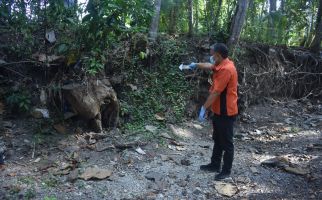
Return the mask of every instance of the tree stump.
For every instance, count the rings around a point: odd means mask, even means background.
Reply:
[[[103,127],[116,127],[118,123],[119,109],[119,104],[116,93],[112,87],[108,79],[104,78],[105,79],[95,79],[89,80],[86,84],[74,83],[69,84],[62,87],[64,95],[67,101],[71,106],[74,112],[81,117],[89,122],[94,131],[101,132]]]

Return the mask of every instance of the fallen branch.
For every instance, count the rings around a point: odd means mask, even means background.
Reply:
[[[31,80],[33,79],[22,74],[21,73],[9,68],[3,66],[3,68],[16,74],[24,78],[26,78],[30,80]]]
[[[122,144],[116,143],[112,145],[105,147],[104,147],[100,149],[96,149],[97,152],[102,152],[106,150],[113,149],[121,149],[119,150],[131,149],[136,148],[138,146],[144,146],[148,144],[147,142],[131,142],[133,143],[128,143]]]
[[[42,65],[44,63],[41,63],[37,61],[17,61],[17,62],[3,63],[0,64],[0,66],[12,65],[19,64],[30,63],[34,63]]]

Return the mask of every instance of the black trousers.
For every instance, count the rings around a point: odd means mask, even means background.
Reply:
[[[213,117],[213,132],[214,146],[212,155],[211,159],[211,163],[220,168],[222,159],[223,157],[223,163],[222,172],[229,173],[231,173],[231,171],[234,155],[233,133],[233,127],[236,117],[221,116],[215,115]]]

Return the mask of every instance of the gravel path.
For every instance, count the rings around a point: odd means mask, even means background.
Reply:
[[[202,125],[194,121],[189,121],[175,125],[168,125],[167,129],[158,129],[150,133],[123,134],[118,131],[109,132],[106,138],[92,139],[83,132],[68,135],[50,134],[43,137],[35,137],[32,126],[35,122],[31,119],[22,121],[5,119],[0,139],[5,142],[7,149],[7,156],[5,168],[0,171],[0,199],[137,199],[220,199],[227,198],[217,186],[218,182],[214,182],[215,173],[206,173],[199,170],[199,165],[208,163],[211,155],[212,145],[210,124]],[[222,183],[233,187],[234,193],[230,198],[239,199],[322,199],[322,166],[321,155],[322,141],[321,105],[316,104],[314,110],[309,110],[310,106],[305,103],[296,103],[286,106],[282,104],[263,105],[250,108],[238,121],[236,125],[235,143],[236,149],[232,178]],[[83,180],[76,177],[81,175],[85,169],[96,165],[99,169],[108,169],[112,171],[112,175],[102,180]],[[261,162],[277,156],[283,157],[287,165],[300,171],[302,175],[291,173],[284,168],[263,166]],[[129,143],[136,141],[149,141],[149,143],[137,143],[146,154],[140,154],[133,148],[114,148],[110,145]],[[102,147],[111,147],[99,152]]]

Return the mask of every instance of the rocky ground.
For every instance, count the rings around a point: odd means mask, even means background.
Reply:
[[[213,143],[211,139],[211,123],[201,124],[195,121],[189,121],[175,125],[167,124],[167,128],[159,128],[147,125],[145,132],[122,133],[119,129],[102,134],[86,133],[80,129],[68,124],[56,124],[53,129],[47,129],[39,119],[19,119],[3,116],[2,130],[0,136],[2,149],[5,145],[5,164],[0,171],[0,199],[156,199],[221,199],[225,198],[240,199],[322,199],[322,161],[321,157],[322,147],[322,104],[318,102],[311,103],[307,101],[286,103],[274,101],[249,108],[238,120],[236,124],[235,143],[236,150],[232,178],[222,182],[214,182],[215,174],[200,171],[198,166],[209,162]]]

